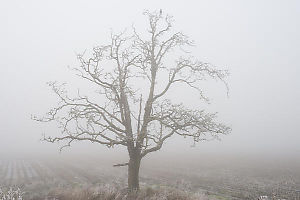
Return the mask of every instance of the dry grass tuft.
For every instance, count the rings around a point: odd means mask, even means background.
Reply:
[[[182,191],[177,189],[171,188],[161,188],[155,189],[150,187],[142,188],[138,193],[127,195],[126,189],[122,189],[109,185],[103,185],[93,188],[86,189],[81,188],[65,189],[58,189],[54,190],[48,195],[47,200],[209,200],[206,196],[202,194],[193,194],[186,191]]]

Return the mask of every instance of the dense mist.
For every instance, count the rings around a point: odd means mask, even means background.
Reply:
[[[80,66],[78,54],[92,56],[94,47],[110,44],[111,35],[123,32],[130,32],[134,26],[142,38],[148,37],[150,32],[145,11],[157,11],[156,16],[167,15],[174,16],[171,29],[187,35],[193,43],[189,48],[183,48],[179,51],[172,51],[173,55],[166,59],[164,64],[171,66],[175,63],[173,57],[180,57],[182,52],[193,56],[204,63],[208,63],[220,70],[228,70],[229,76],[217,81],[210,79],[204,80],[199,86],[210,102],[205,101],[190,90],[180,86],[172,88],[167,93],[167,98],[178,104],[182,103],[188,109],[202,109],[210,113],[217,113],[216,121],[226,125],[224,133],[219,139],[194,143],[195,138],[170,137],[159,151],[150,153],[141,162],[139,182],[141,188],[148,186],[152,188],[170,187],[183,190],[185,195],[192,193],[204,195],[193,199],[217,199],[218,195],[227,199],[263,199],[262,195],[277,196],[283,199],[300,198],[300,131],[299,127],[300,115],[300,63],[299,59],[300,45],[300,2],[295,0],[286,1],[272,0],[239,1],[235,0],[189,1],[140,1],[136,0],[122,1],[98,1],[94,0],[82,1],[44,1],[32,0],[24,1],[13,0],[2,2],[0,8],[0,70],[0,188],[15,185],[27,192],[25,197],[35,199],[31,194],[42,195],[59,192],[65,188],[77,189],[78,187],[91,189],[102,184],[112,185],[113,189],[104,189],[118,193],[126,186],[127,177],[130,172],[126,167],[114,168],[115,163],[130,167],[131,155],[126,147],[114,146],[110,148],[100,144],[83,141],[78,141],[60,151],[65,142],[51,143],[42,141],[44,135],[53,137],[61,135],[57,123],[40,123],[33,119],[44,116],[49,110],[58,105],[59,100],[49,86],[49,82],[65,83],[65,87],[70,96],[80,94],[86,95],[101,104],[105,101],[99,97],[98,88],[78,76],[72,68]],[[142,81],[129,82],[142,93],[140,103],[149,86]],[[160,82],[156,87],[162,92],[167,82],[168,70],[154,81]]]
[[[77,66],[76,53],[88,52],[95,46],[107,43],[111,30],[118,32],[135,25],[141,30],[147,28],[142,13],[146,9],[161,9],[175,18],[174,29],[182,31],[195,41],[196,46],[190,50],[196,58],[230,71],[228,79],[229,93],[227,98],[225,86],[217,82],[205,82],[203,89],[212,102],[208,105],[197,98],[187,98],[184,91],[178,90],[170,96],[190,106],[202,106],[210,111],[219,113],[219,119],[232,127],[232,132],[220,141],[203,142],[191,149],[192,142],[178,138],[168,142],[163,151],[174,153],[183,151],[187,153],[207,152],[218,154],[262,155],[276,157],[297,157],[300,153],[298,120],[300,112],[298,104],[300,95],[298,76],[299,72],[297,54],[299,50],[299,3],[295,1],[282,2],[278,1],[251,1],[246,2],[232,1],[223,2],[219,1],[160,2],[152,1],[147,3],[138,1],[114,1],[109,3],[93,1],[87,2],[68,2],[10,1],[1,5],[1,80],[1,110],[0,114],[1,154],[40,154],[44,152],[58,154],[58,146],[40,142],[43,133],[49,135],[59,133],[55,125],[39,124],[31,120],[31,115],[42,115],[57,103],[57,98],[45,83],[49,81],[67,82],[71,92],[76,92],[77,88],[86,88],[90,86],[78,78],[73,71],[68,68]],[[76,145],[65,151],[95,153],[101,149],[94,144],[85,143]]]

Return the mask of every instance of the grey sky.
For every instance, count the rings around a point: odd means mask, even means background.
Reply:
[[[146,27],[146,20],[141,13],[146,9],[152,10],[161,9],[175,17],[175,29],[181,30],[195,41],[196,45],[192,54],[202,60],[230,70],[231,75],[228,80],[230,88],[229,98],[227,98],[224,86],[218,82],[203,88],[213,100],[209,110],[218,111],[222,122],[231,125],[233,132],[223,138],[221,142],[217,141],[198,144],[196,151],[258,153],[273,155],[279,153],[283,155],[300,155],[300,82],[299,78],[300,70],[299,54],[300,50],[300,5],[299,1],[195,1],[118,1],[20,1],[1,1],[0,12],[0,65],[1,69],[0,88],[1,93],[0,104],[0,154],[41,151],[51,149],[57,153],[57,146],[38,142],[42,133],[50,134],[58,130],[53,126],[38,124],[30,119],[30,114],[43,114],[57,102],[55,96],[46,86],[46,81],[75,82],[74,90],[76,86],[76,77],[66,66],[76,66],[76,52],[82,52],[95,46],[107,43],[111,28],[116,31],[120,31],[134,23],[139,28]],[[175,140],[168,143],[170,149],[180,148],[190,152],[191,141]],[[190,105],[198,103],[191,99],[184,99],[184,91],[180,91],[178,95]]]

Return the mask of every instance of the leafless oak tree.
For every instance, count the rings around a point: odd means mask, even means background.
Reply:
[[[54,82],[49,84],[60,99],[58,106],[50,110],[44,118],[33,117],[35,120],[43,122],[57,121],[63,133],[61,137],[45,137],[44,140],[51,142],[66,141],[66,145],[61,148],[68,146],[74,141],[89,141],[110,147],[122,145],[127,148],[129,155],[128,163],[114,165],[118,166],[128,166],[128,187],[130,191],[139,189],[139,171],[141,159],[150,153],[161,149],[166,140],[175,135],[192,138],[194,142],[215,138],[222,134],[227,134],[231,128],[215,121],[216,114],[207,113],[203,110],[185,108],[182,104],[172,104],[167,97],[168,92],[181,84],[193,89],[206,101],[199,83],[207,78],[219,79],[227,86],[224,80],[229,73],[225,70],[220,70],[210,64],[202,62],[190,56],[190,54],[182,49],[193,44],[186,35],[180,32],[172,32],[172,17],[159,12],[147,12],[143,13],[148,18],[149,26],[145,35],[140,35],[133,26],[131,33],[112,34],[110,43],[104,46],[98,46],[93,49],[93,55],[88,59],[82,54],[78,55],[80,66],[75,68],[77,75],[93,84],[99,88],[99,93],[107,101],[101,102],[94,102],[87,96],[79,95],[75,97],[69,97],[63,86]],[[175,58],[179,51],[181,56]],[[169,62],[170,57],[173,63]]]

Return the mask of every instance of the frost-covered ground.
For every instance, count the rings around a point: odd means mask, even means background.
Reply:
[[[23,192],[20,188],[15,188],[9,187],[11,188],[4,189],[4,190],[0,188],[0,200],[23,200],[24,193]]]
[[[271,197],[291,199],[300,199],[300,173],[297,166],[284,165],[280,166],[262,162],[250,165],[253,162],[244,162],[232,164],[232,161],[208,161],[204,162],[187,161],[179,163],[176,161],[167,160],[161,161],[145,160],[141,168],[140,181],[140,185],[144,191],[150,191],[154,192],[156,196],[175,192],[178,195],[185,195],[190,198],[215,199],[221,198],[226,199],[257,199],[259,196],[266,195]],[[127,172],[126,167],[116,168],[112,167],[113,163],[99,159],[82,158],[64,159],[44,159],[3,159],[0,163],[0,186],[8,191],[9,187],[20,188],[25,199],[31,199],[45,197],[50,194],[63,195],[69,195],[74,192],[79,196],[83,193],[95,191],[106,187],[110,191],[116,195],[126,188],[127,176]]]
[[[192,193],[187,191],[170,188],[157,188],[155,189],[150,187],[142,188],[139,192],[131,193],[130,194],[123,190],[113,185],[105,184],[97,186],[87,188],[83,187],[65,188],[56,188],[51,190],[48,194],[30,195],[26,195],[18,188],[10,188],[4,191],[0,190],[0,200],[24,200],[28,199],[37,200],[101,200],[217,200],[217,197],[210,197],[207,195],[200,193]]]

